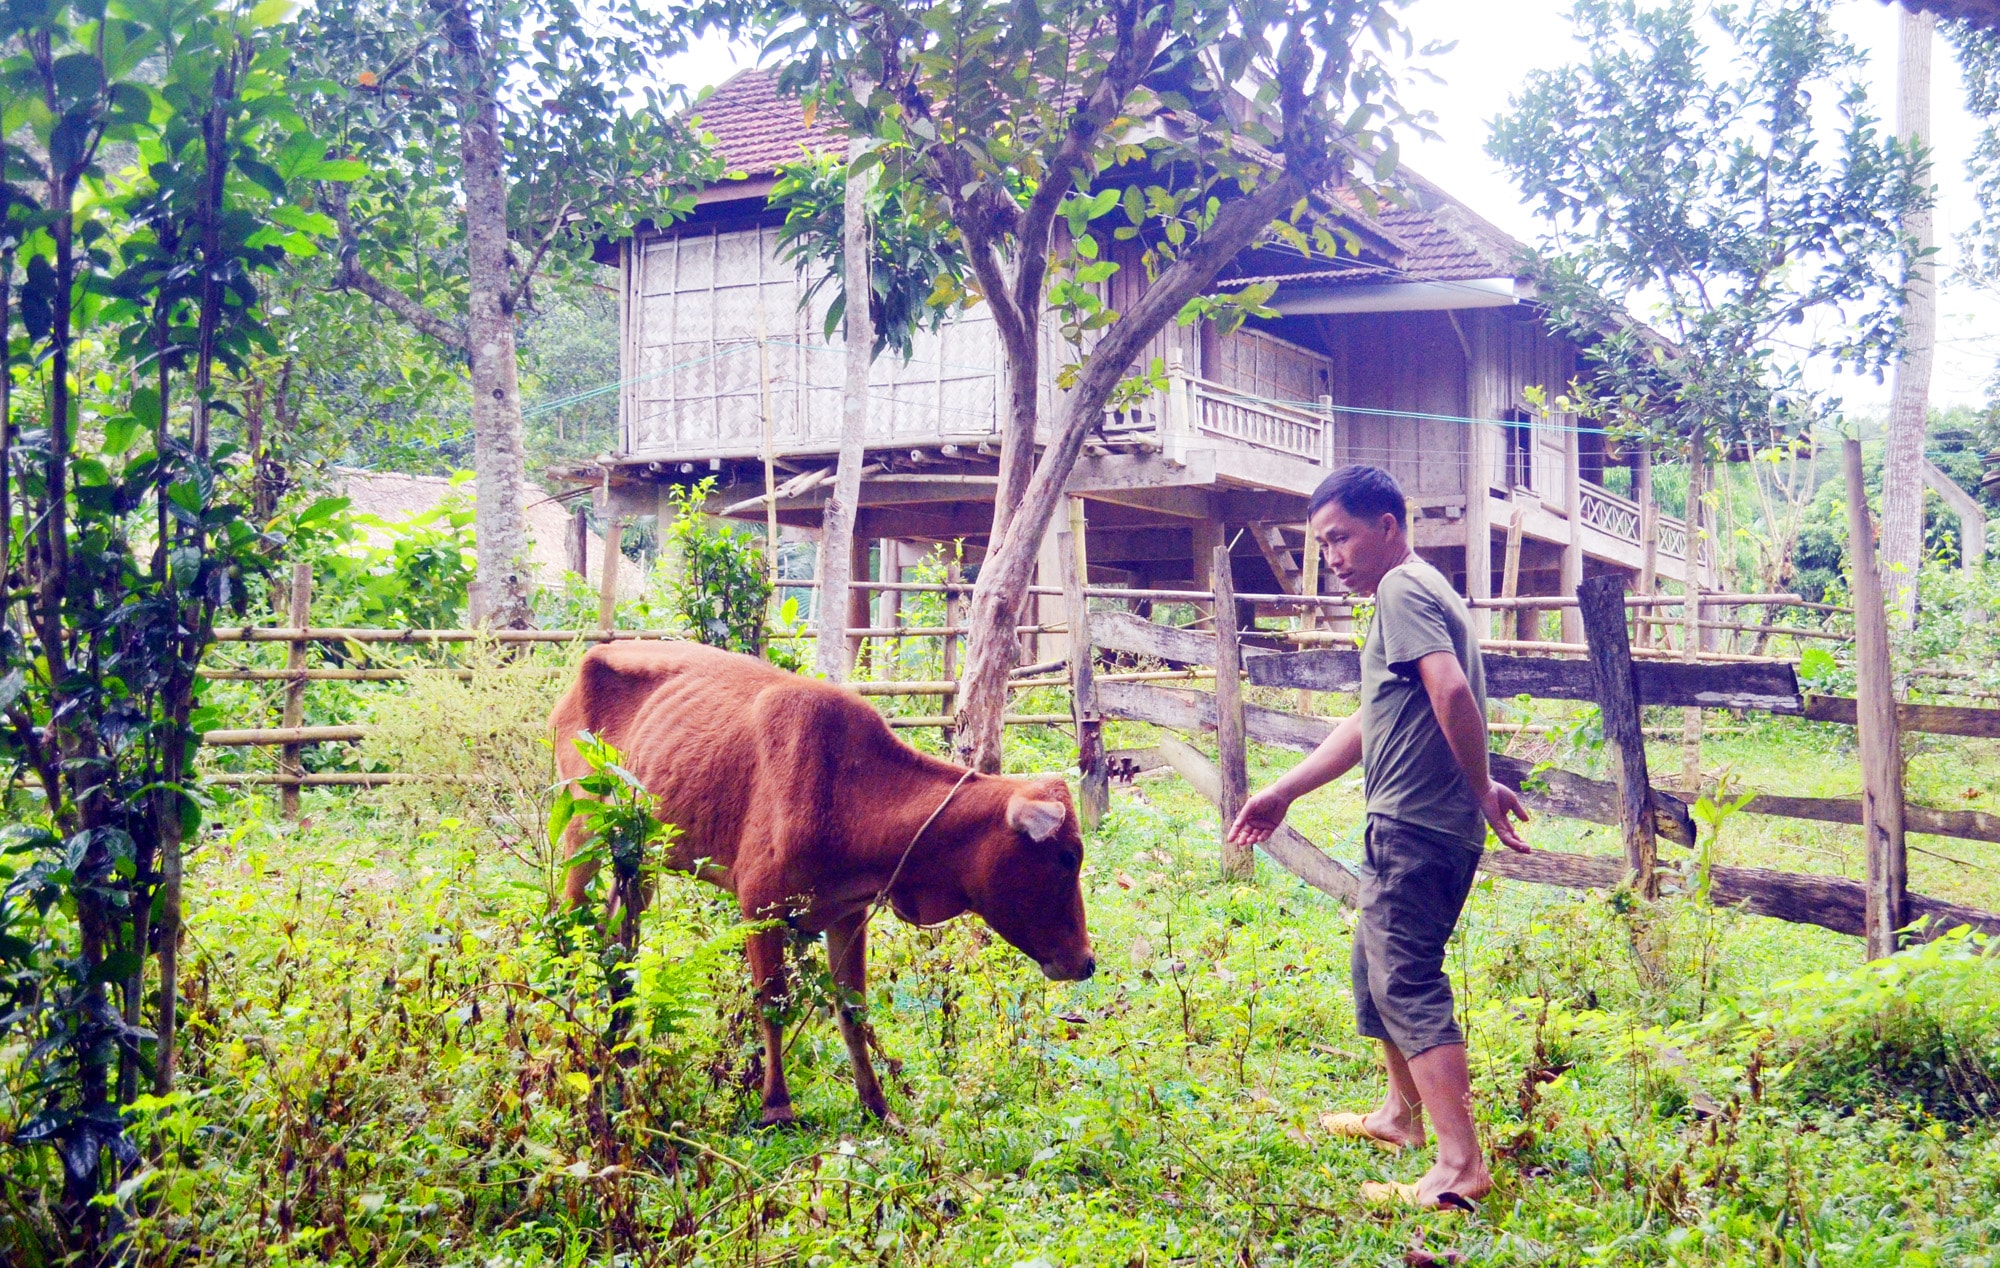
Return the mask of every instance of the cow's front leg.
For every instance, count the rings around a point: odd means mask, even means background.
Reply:
[[[865,1109],[876,1118],[888,1118],[887,1103],[869,1055],[870,1032],[866,1020],[866,930],[868,913],[866,909],[829,926],[826,936],[829,965],[837,996],[836,1017],[852,1063],[860,1101]]]
[[[785,954],[786,929],[778,928],[758,932],[747,939],[746,950],[757,995],[760,1024],[765,1053],[762,1123],[768,1125],[794,1122],[795,1118],[782,1064],[783,1056],[781,1013],[787,992]]]

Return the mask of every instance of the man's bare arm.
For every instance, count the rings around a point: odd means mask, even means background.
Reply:
[[[1455,653],[1440,650],[1421,657],[1416,666],[1438,722],[1468,784],[1479,797],[1482,811],[1501,843],[1523,854],[1530,850],[1510,820],[1510,815],[1525,822],[1529,816],[1513,791],[1491,779],[1488,757],[1486,720]]]
[[[1328,783],[1355,767],[1362,757],[1361,728],[1358,713],[1341,720],[1330,735],[1300,763],[1263,790],[1247,799],[1230,829],[1230,842],[1247,847],[1267,840],[1282,823],[1292,801]]]

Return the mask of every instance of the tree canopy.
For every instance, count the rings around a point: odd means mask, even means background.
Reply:
[[[1772,438],[1811,424],[1832,407],[1803,377],[1806,361],[1821,357],[1856,373],[1879,374],[1897,349],[1899,301],[1909,257],[1899,226],[1905,211],[1926,199],[1924,157],[1885,132],[1866,100],[1862,54],[1832,27],[1829,0],[1740,5],[1583,0],[1574,11],[1582,61],[1532,75],[1495,127],[1489,147],[1551,227],[1548,242],[1532,259],[1542,301],[1558,324],[1587,343],[1591,370],[1578,385],[1578,404],[1616,430],[1658,438]]]

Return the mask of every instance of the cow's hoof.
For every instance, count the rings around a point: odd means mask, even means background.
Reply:
[[[790,1103],[781,1105],[764,1107],[759,1125],[767,1127],[793,1125],[798,1121]]]

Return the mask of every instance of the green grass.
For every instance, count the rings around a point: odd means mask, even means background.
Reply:
[[[671,877],[647,917],[643,1035],[627,1066],[605,1053],[595,969],[542,914],[543,876],[482,829],[449,818],[376,815],[348,794],[308,793],[306,823],[276,823],[258,797],[230,803],[191,866],[187,1075],[174,1099],[146,1109],[155,1162],[130,1188],[134,1257],[151,1262],[431,1264],[1392,1264],[1455,1252],[1478,1264],[1976,1264],[1997,1262],[2000,1152],[1993,1105],[1952,1096],[2000,1070],[2000,989],[1991,962],[1963,944],[1899,957],[1892,977],[1859,972],[1856,940],[1670,901],[1643,910],[1621,899],[1481,880],[1451,955],[1497,1187],[1479,1218],[1366,1212],[1355,1199],[1362,1180],[1417,1177],[1428,1163],[1326,1139],[1317,1117],[1380,1095],[1372,1054],[1354,1032],[1347,978],[1350,914],[1264,862],[1248,885],[1218,878],[1213,811],[1174,778],[1149,778],[1117,791],[1111,816],[1090,842],[1084,880],[1101,969],[1090,983],[1053,985],[971,918],[929,932],[877,921],[870,1007],[888,1055],[893,1129],[860,1115],[837,1033],[807,982],[787,1063],[801,1127],[759,1130],[753,1012],[725,897]],[[1825,729],[1785,724],[1708,747],[1754,787],[1834,796],[1851,764]],[[1734,816],[1717,847],[1726,861],[1857,873],[1852,830]],[[1358,784],[1352,778],[1298,808],[1297,826],[1339,856],[1357,854]],[[1917,756],[1913,786],[1993,788],[1992,765],[1942,751]],[[1913,886],[1991,907],[1990,873],[1913,859]],[[1538,819],[1536,844],[1611,852],[1611,829]],[[1053,766],[1054,739],[1022,746],[1020,763]],[[1257,752],[1255,784],[1296,758]],[[1143,728],[1114,727],[1113,743],[1143,742]]]

